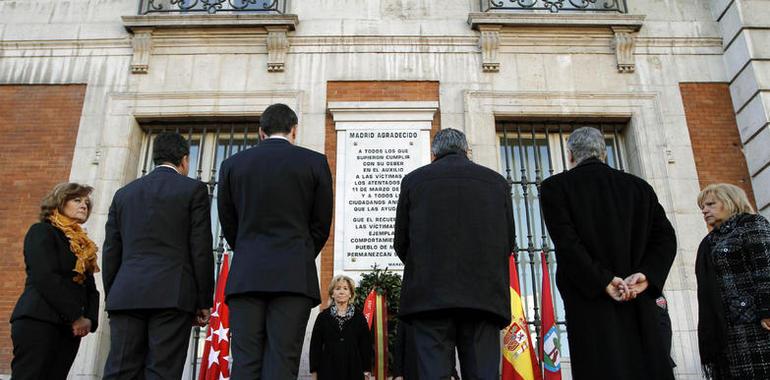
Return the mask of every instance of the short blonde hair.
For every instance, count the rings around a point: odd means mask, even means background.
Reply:
[[[756,214],[748,199],[747,195],[744,190],[737,186],[726,183],[717,183],[706,186],[698,195],[697,202],[698,206],[702,209],[705,201],[705,196],[712,195],[718,200],[722,202],[725,208],[731,216],[742,213]]]
[[[352,278],[344,275],[338,275],[333,277],[329,284],[328,291],[329,298],[331,299],[333,295],[334,289],[338,283],[342,281],[346,281],[350,290],[351,296],[350,301],[352,302],[355,297],[355,283]]]

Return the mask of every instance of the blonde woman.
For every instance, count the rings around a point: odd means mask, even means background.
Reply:
[[[65,379],[76,356],[81,338],[96,330],[98,321],[99,294],[95,286],[93,273],[99,271],[97,264],[97,247],[80,226],[90,217],[91,203],[89,196],[93,189],[89,186],[72,183],[65,183],[56,186],[42,201],[39,221],[29,228],[24,241],[24,257],[27,274],[24,291],[17,302],[11,317],[11,334],[13,345],[12,375],[14,380],[29,379]]]
[[[699,317],[698,335],[701,360],[707,379],[770,379],[770,224],[764,217],[755,214],[744,191],[736,186],[728,184],[714,184],[708,186],[699,194],[697,203],[711,231],[700,244],[696,261],[696,273],[698,285]]]
[[[354,309],[353,300],[355,296],[355,284],[351,278],[343,275],[338,275],[331,280],[328,290],[331,306],[320,313],[317,318],[312,333],[309,355],[310,365],[310,372],[315,380],[354,380],[368,379],[370,374],[373,351],[368,325],[361,311]]]

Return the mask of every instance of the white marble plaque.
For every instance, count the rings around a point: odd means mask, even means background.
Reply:
[[[394,225],[401,181],[404,176],[417,168],[430,162],[429,141],[433,116],[438,108],[436,102],[362,102],[358,103],[330,103],[330,110],[334,117],[337,134],[337,168],[335,202],[335,274],[344,273],[356,277],[359,272],[371,270],[373,266],[395,270],[403,270],[403,264],[393,250]]]
[[[394,226],[401,179],[408,173],[422,165],[419,149],[420,130],[356,130],[347,132],[344,215],[345,215],[344,270],[368,270],[375,264],[393,269],[402,269],[403,265],[395,254],[393,247]]]

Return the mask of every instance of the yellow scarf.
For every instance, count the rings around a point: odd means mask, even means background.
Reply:
[[[79,284],[83,283],[85,279],[86,273],[93,273],[101,271],[98,266],[96,253],[98,249],[94,242],[90,239],[77,221],[58,212],[58,210],[54,210],[49,219],[52,225],[63,231],[70,243],[70,248],[77,258],[75,268],[72,270],[78,274],[73,277],[73,281]]]

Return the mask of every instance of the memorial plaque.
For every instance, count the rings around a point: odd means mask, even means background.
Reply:
[[[370,270],[374,265],[399,270],[404,266],[394,252],[393,245],[394,227],[401,180],[406,174],[425,164],[425,155],[421,151],[423,132],[419,130],[392,129],[364,130],[346,130],[344,207],[344,239],[343,246],[345,270]]]

